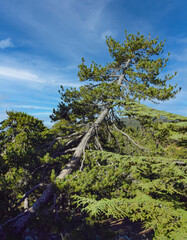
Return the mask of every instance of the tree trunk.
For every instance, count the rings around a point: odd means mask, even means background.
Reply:
[[[79,163],[83,153],[86,145],[94,133],[96,127],[101,124],[104,119],[107,115],[109,111],[109,108],[105,108],[101,113],[88,131],[82,139],[78,146],[77,147],[75,152],[69,163],[66,166],[60,173],[57,177],[57,179],[62,179],[66,177],[68,175],[74,170],[75,170]],[[15,233],[20,233],[25,227],[27,225],[30,218],[32,214],[33,214],[42,206],[46,205],[50,200],[54,193],[54,187],[52,183],[47,186],[45,190],[39,199],[34,203],[32,207],[29,208],[27,212],[26,211],[24,215],[22,215],[17,219],[13,225],[13,226]]]
[[[102,123],[102,122],[108,114],[110,107],[110,106],[104,109],[100,114],[91,127],[82,139],[78,146],[77,147],[75,152],[69,163],[66,166],[60,173],[57,177],[57,179],[62,179],[64,178],[75,170],[79,163],[86,146],[88,142],[94,133],[96,127]],[[21,214],[19,218],[15,221],[13,225],[15,233],[20,233],[26,226],[27,225],[30,218],[38,209],[47,204],[50,200],[54,193],[54,188],[55,190],[54,184],[50,183],[46,188],[43,193],[32,206],[28,210],[25,214]],[[120,74],[117,84],[121,85],[124,78],[124,73],[121,75]],[[125,71],[129,65],[130,61],[130,59],[126,62],[126,66],[124,67],[124,71],[125,73]]]
[[[109,110],[109,108],[105,108],[107,109],[104,109],[94,123],[86,134],[83,138],[80,143],[76,149],[76,150],[71,160],[66,166],[60,173],[57,178],[60,179],[62,179],[73,171],[76,167],[80,161],[81,158],[86,146],[88,142],[92,136],[94,132],[96,127],[101,124],[104,119],[108,114]]]

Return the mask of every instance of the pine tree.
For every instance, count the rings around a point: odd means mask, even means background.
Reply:
[[[162,57],[164,42],[148,38],[137,32],[137,35],[125,33],[125,39],[122,44],[109,37],[106,41],[110,54],[114,61],[103,66],[99,65],[93,61],[90,67],[86,66],[84,58],[80,64],[78,74],[80,81],[86,81],[88,83],[78,89],[73,88],[65,90],[61,86],[61,101],[58,106],[51,116],[51,120],[58,121],[59,126],[68,121],[69,128],[64,126],[63,131],[67,133],[65,137],[63,135],[59,138],[65,142],[64,152],[74,152],[70,160],[62,170],[58,172],[56,180],[49,184],[41,196],[26,213],[19,217],[14,223],[15,232],[19,232],[25,227],[33,213],[37,212],[41,207],[49,202],[55,190],[54,185],[62,180],[69,175],[80,166],[80,161],[85,151],[86,147],[96,148],[102,150],[100,139],[106,143],[106,132],[110,135],[117,141],[111,130],[112,126],[120,127],[119,115],[118,111],[125,106],[127,111],[129,107],[128,103],[147,99],[154,102],[158,100],[164,101],[174,97],[180,89],[176,89],[177,85],[173,86],[167,83],[176,75],[167,75],[163,78],[160,78],[160,74],[166,65],[169,57]],[[131,142],[135,143],[138,148],[142,147],[125,133],[128,138]],[[111,143],[110,149],[115,149]],[[77,141],[72,141],[73,137]]]

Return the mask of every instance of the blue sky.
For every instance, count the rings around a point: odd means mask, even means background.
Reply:
[[[165,52],[171,52],[170,59],[165,73],[170,73],[179,72],[172,83],[178,83],[182,88],[181,93],[174,99],[167,102],[163,102],[158,105],[147,104],[158,109],[183,115],[187,115],[187,16],[187,0],[130,0],[39,0],[34,0],[30,1],[22,0],[0,0],[0,120],[6,119],[6,110],[10,110],[23,111],[35,116],[44,121],[46,125],[50,125],[49,116],[60,100],[58,92],[61,84],[67,87],[76,87],[80,84],[77,77],[78,66],[81,62],[81,58],[84,57],[88,63],[93,60],[98,63],[104,64],[110,60],[105,41],[105,35],[114,37],[117,40],[123,41],[124,34],[124,30],[127,29],[128,33],[136,33],[138,30],[142,34],[148,35],[150,33],[152,37],[159,36],[160,40],[166,39]]]

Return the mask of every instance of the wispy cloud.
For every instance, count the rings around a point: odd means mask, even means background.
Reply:
[[[101,37],[104,41],[105,40],[107,35],[107,37],[111,36],[114,36],[113,32],[111,30],[107,30],[101,33]]]
[[[31,105],[16,105],[12,107],[17,108],[21,108],[25,109],[23,108],[28,109],[38,109],[43,110],[41,109],[46,110],[50,110],[53,108],[51,107],[43,107]]]
[[[82,85],[78,82],[74,80],[73,82],[74,78],[71,79],[68,73],[64,74],[60,68],[60,72],[58,69],[50,71],[49,70],[46,74],[40,69],[36,67],[39,67],[34,65],[28,70],[24,70],[28,66],[24,66],[26,64],[20,62],[18,65],[22,65],[23,64],[23,69],[18,67],[2,66],[0,66],[0,77],[1,75],[0,82],[3,76],[8,81],[14,81],[16,85],[17,83],[21,82],[21,83],[26,85],[31,88],[37,88],[37,86],[41,89],[45,86],[58,86],[62,85],[68,87],[78,87]],[[37,70],[37,73],[34,72],[33,68],[36,68]],[[71,66],[69,70],[67,65],[67,71],[71,71]],[[47,68],[49,68],[48,63],[46,67]]]
[[[62,59],[66,54],[66,59],[77,65],[82,57],[86,55],[85,52],[91,51],[93,48],[96,53],[100,36],[104,29],[107,29],[110,24],[110,18],[105,15],[105,11],[112,0],[79,0],[81,1],[73,0],[46,0],[46,2],[33,0],[24,5],[22,0],[16,4],[16,8],[14,2],[4,2],[2,7],[7,9],[8,20],[12,23],[16,17],[16,25],[23,30],[24,27],[25,39],[30,41],[30,46],[36,49],[40,49],[39,51],[45,54],[47,48],[47,52],[53,54],[53,56],[57,56]],[[23,38],[16,41],[22,42]]]
[[[84,11],[84,15],[86,16],[86,22],[84,23],[87,28],[87,30],[94,31],[98,28],[98,24],[99,26],[101,20],[103,16],[104,10],[109,2],[111,2],[111,0],[99,0],[94,1],[90,1],[88,4],[87,2],[87,10],[83,9],[81,10]],[[89,12],[88,10],[89,8]]]
[[[176,50],[172,53],[172,57],[170,58],[174,58],[173,59],[178,61],[181,62],[187,62],[187,46],[182,49]]]
[[[14,45],[12,42],[10,38],[6,38],[8,39],[0,40],[0,48],[3,49],[11,47],[15,46]]]
[[[36,113],[32,113],[32,115],[37,116],[41,116],[39,117],[45,116],[50,117],[48,116],[52,114],[52,110],[51,112],[42,112]]]
[[[178,61],[178,63],[181,68],[181,63],[184,63],[186,68],[187,56],[187,37],[185,36],[173,36],[175,37],[170,37],[169,41],[170,47],[170,52],[171,54],[170,59],[174,60],[176,65],[176,61]],[[173,47],[174,46],[176,47]]]
[[[8,67],[0,66],[0,75],[2,76],[16,79],[29,81],[43,83],[41,82],[45,82],[44,81],[38,78],[38,76],[26,70],[19,69],[13,68]]]
[[[178,43],[187,44],[187,37],[184,37],[180,38],[175,38],[176,42]]]

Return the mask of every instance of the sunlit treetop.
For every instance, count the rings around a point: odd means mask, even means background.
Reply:
[[[112,63],[107,63],[104,67],[92,61],[92,62],[89,68],[85,63],[84,57],[79,67],[79,71],[78,74],[80,81],[85,81],[86,84],[78,89],[69,89],[65,91],[62,87],[61,96],[62,101],[58,106],[58,111],[54,110],[52,117],[53,120],[70,117],[70,115],[80,119],[88,114],[93,118],[94,114],[99,113],[103,107],[107,107],[112,106],[111,103],[118,105],[121,100],[130,101],[134,100],[136,101],[148,99],[152,101],[159,100],[163,101],[174,97],[180,89],[177,89],[177,84],[174,86],[167,83],[177,74],[170,75],[168,74],[161,78],[160,74],[166,66],[169,55],[166,58],[164,53],[163,55],[165,41],[159,41],[158,38],[152,40],[150,34],[148,38],[143,35],[138,34],[128,34],[125,30],[125,38],[123,43],[118,42],[111,37],[106,37],[106,43],[108,47],[110,55],[113,59]]]

